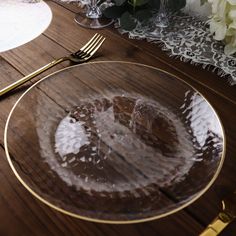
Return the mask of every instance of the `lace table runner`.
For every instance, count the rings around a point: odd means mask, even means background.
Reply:
[[[191,16],[183,13],[179,13],[171,17],[170,21],[171,23],[169,27],[162,29],[155,29],[159,34],[154,36],[152,33],[153,29],[153,22],[155,17],[146,24],[144,25],[139,24],[133,31],[125,31],[118,27],[120,33],[128,33],[130,38],[141,39],[145,39],[149,42],[152,42],[161,45],[162,49],[168,52],[171,57],[176,57],[183,61],[198,65],[202,65],[205,68],[217,72],[219,76],[227,78],[231,85],[236,85],[236,58],[232,56],[228,56],[224,54],[224,47],[223,43],[213,39],[205,20],[201,20],[202,17]],[[193,5],[194,1],[192,0],[187,0],[188,9],[192,7],[191,11],[210,11],[205,7],[199,7],[200,3]],[[57,0],[68,3],[72,2],[76,2],[84,5],[88,4],[89,0]],[[39,1],[37,0],[23,0],[26,1]],[[200,9],[193,9],[198,8]]]
[[[180,60],[194,64],[201,64],[205,68],[215,71],[216,70],[219,75],[227,78],[231,85],[236,85],[236,58],[232,56],[228,56],[224,54],[224,46],[222,42],[216,41],[213,39],[206,22],[201,20],[194,16],[190,16],[182,13],[179,13],[171,17],[170,21],[171,23],[169,27],[162,29],[155,28],[157,35],[153,36],[153,24],[154,18],[150,20],[150,22],[145,25],[140,24],[132,31],[130,33],[119,28],[120,33],[128,33],[130,38],[143,39],[161,45],[162,49],[168,52],[169,55],[175,57],[180,58]]]

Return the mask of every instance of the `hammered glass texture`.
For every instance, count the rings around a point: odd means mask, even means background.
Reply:
[[[128,221],[146,219],[153,217],[161,217],[183,207],[195,200],[209,188],[219,171],[223,160],[224,144],[224,136],[220,122],[212,107],[198,92],[180,80],[160,70],[138,64],[115,62],[99,62],[76,66],[57,73],[43,80],[33,87],[20,99],[9,120],[7,142],[14,167],[22,179],[36,194],[57,207],[80,217],[109,221]]]

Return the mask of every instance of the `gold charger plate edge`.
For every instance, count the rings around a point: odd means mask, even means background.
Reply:
[[[164,70],[153,66],[147,65],[140,63],[125,61],[98,61],[94,62],[89,62],[77,65],[70,66],[59,70],[52,73],[46,76],[39,80],[27,89],[18,99],[12,108],[8,116],[5,127],[4,132],[4,144],[7,160],[13,172],[18,180],[32,195],[45,204],[50,207],[64,214],[80,219],[88,221],[97,223],[116,224],[127,224],[140,223],[154,220],[159,219],[177,212],[181,210],[190,205],[202,196],[212,185],[215,181],[219,174],[222,168],[225,159],[226,151],[226,137],[224,128],[217,112],[206,98],[196,89],[191,85],[182,79],[177,76],[170,73]],[[221,159],[216,171],[211,181],[207,184],[205,188],[203,189],[192,199],[179,207],[169,212],[156,216],[140,219],[134,220],[120,221],[108,220],[104,220],[93,218],[91,218],[73,213],[58,207],[46,200],[38,194],[26,184],[17,171],[14,166],[12,161],[8,150],[7,139],[7,131],[10,119],[13,112],[16,107],[22,98],[33,88],[38,84],[44,80],[56,74],[75,67],[92,64],[99,64],[102,63],[115,63],[132,64],[145,67],[159,71],[169,75],[179,80],[183,83],[187,85],[202,96],[207,103],[213,111],[220,125],[221,131],[223,135],[223,149]]]

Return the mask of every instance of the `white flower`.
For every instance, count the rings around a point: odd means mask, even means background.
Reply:
[[[227,55],[234,54],[236,51],[236,0],[208,0],[208,3],[210,3],[212,7],[212,15],[210,21],[210,30],[216,40],[224,40],[226,44],[226,45],[224,50]]]
[[[205,4],[201,4],[201,0],[186,0],[186,4],[184,9],[182,10],[188,14],[193,15],[199,17],[204,20],[208,19],[208,18],[211,13],[211,4],[205,2]],[[204,0],[206,1],[208,0]]]

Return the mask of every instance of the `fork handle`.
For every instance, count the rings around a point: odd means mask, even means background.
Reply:
[[[55,60],[42,67],[28,75],[22,78],[11,84],[0,90],[0,97],[16,88],[25,83],[33,78],[49,69],[54,66],[64,61],[68,60],[68,58],[67,57],[63,57]]]
[[[215,218],[199,236],[216,236],[233,220],[229,217],[223,212],[222,212]]]

